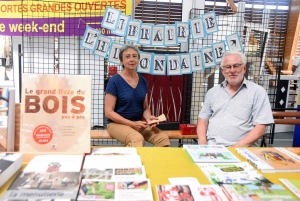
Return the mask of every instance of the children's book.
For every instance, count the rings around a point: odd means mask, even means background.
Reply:
[[[211,183],[220,185],[225,184],[252,184],[260,183],[267,184],[272,184],[272,182],[271,182],[267,179],[248,163],[246,162],[242,162],[238,163],[212,163],[206,164],[198,163],[197,165],[211,182]]]
[[[239,162],[241,161],[224,146],[222,145],[183,145],[183,147],[194,163],[204,163],[202,162],[211,163],[228,163]]]
[[[281,201],[296,201],[297,199],[294,195],[286,190],[280,185],[270,184],[263,184],[259,185],[249,184],[244,185],[238,184],[226,184],[221,186],[226,195],[233,201],[253,201],[251,200],[268,201],[272,200]]]
[[[254,147],[249,147],[247,148],[236,148],[237,153],[241,155],[243,157],[251,164],[255,167],[262,172],[300,172],[300,162],[294,157],[289,154],[289,155],[285,152],[283,152],[279,149],[271,147],[262,148]]]
[[[81,170],[82,165],[83,161],[83,155],[38,155],[33,158],[28,164],[23,171],[26,172],[80,172]]]
[[[118,155],[138,155],[136,148],[130,147],[109,147],[105,148],[93,148],[92,151],[91,155],[113,155],[111,156]]]
[[[79,192],[77,200],[99,200],[122,201],[153,201],[153,197],[151,188],[150,179],[140,180],[136,180],[116,181],[112,181],[93,179],[83,179],[81,183]]]
[[[91,104],[92,82],[92,75],[74,75],[52,74],[27,74],[23,74],[22,92],[21,115],[20,148],[21,152],[43,152],[66,153],[90,153]]]
[[[280,178],[279,180],[290,190],[300,199],[300,180],[294,179],[284,179]]]
[[[186,185],[188,184],[182,185],[171,185],[167,184],[165,185],[156,185],[156,191],[158,199],[156,200],[163,201],[171,201],[192,200],[203,201],[201,200],[208,201],[226,201],[228,200],[224,193],[222,191],[220,187],[216,185]]]

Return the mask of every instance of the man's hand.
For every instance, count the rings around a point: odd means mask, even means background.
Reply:
[[[134,124],[131,126],[131,127],[136,130],[140,132],[144,130],[147,126],[147,122],[143,121],[137,121],[132,123]]]
[[[148,126],[149,124],[151,128],[154,127],[155,127],[160,123],[158,122],[150,123],[150,124],[148,123],[152,121],[156,121],[160,120],[156,117],[154,116],[150,116],[146,119]]]

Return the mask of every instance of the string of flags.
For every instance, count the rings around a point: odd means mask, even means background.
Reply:
[[[181,43],[188,43],[190,35],[195,40],[207,37],[207,35],[219,31],[215,12],[211,12],[203,14],[199,17],[190,19],[189,22],[176,22],[175,24],[159,25],[155,25],[143,23],[139,20],[131,20],[129,16],[121,14],[121,11],[107,6],[101,26],[110,30],[112,34],[124,37],[126,41],[130,41],[142,45],[158,47],[177,46]],[[222,57],[226,50],[235,51],[243,51],[242,44],[238,33],[236,32],[229,35],[225,36],[225,40],[215,42],[208,46],[204,47],[197,51],[192,51],[187,53],[169,54],[158,54],[140,51],[140,61],[136,72],[158,75],[175,75],[190,74],[193,72],[202,71],[206,68],[213,67],[220,63]],[[120,65],[119,52],[124,45],[114,42],[107,36],[101,34],[99,30],[87,26],[83,37],[80,43],[81,47],[91,50],[92,54],[96,55],[103,58],[108,58],[108,62]]]

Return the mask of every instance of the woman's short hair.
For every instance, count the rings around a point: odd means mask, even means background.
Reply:
[[[229,55],[239,55],[241,59],[243,65],[246,65],[247,60],[246,59],[246,55],[245,57],[244,53],[235,51],[228,51],[224,53],[221,60],[220,66],[222,67],[224,62],[225,57]]]
[[[122,61],[123,57],[124,50],[125,51],[129,49],[135,49],[133,50],[137,51],[139,60],[140,58],[140,54],[137,47],[133,45],[126,45],[124,46],[120,49],[119,56],[120,61]]]

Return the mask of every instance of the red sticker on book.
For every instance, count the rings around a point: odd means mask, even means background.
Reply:
[[[36,127],[33,132],[33,137],[36,142],[40,144],[46,144],[50,142],[52,140],[53,136],[53,132],[51,128],[49,126],[45,125],[40,125]]]

